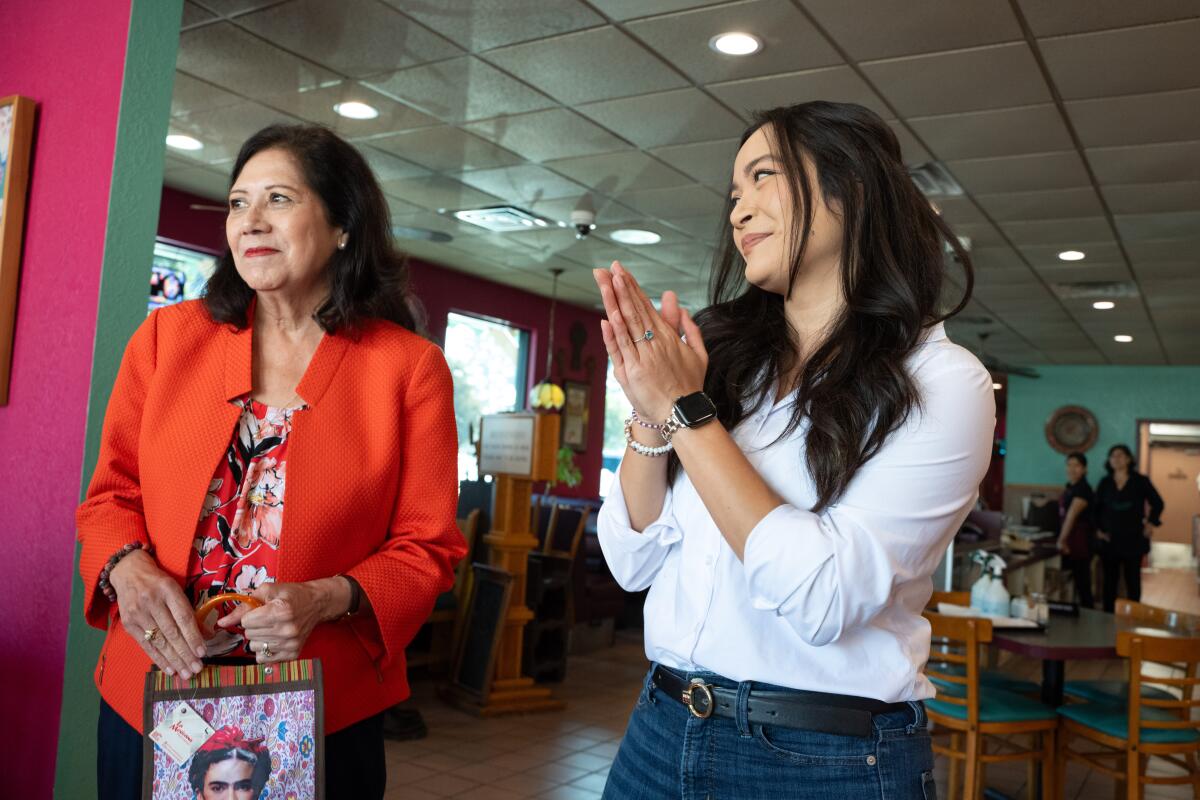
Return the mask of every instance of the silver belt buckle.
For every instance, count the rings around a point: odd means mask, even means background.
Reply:
[[[712,715],[715,703],[710,684],[706,684],[701,678],[692,678],[687,688],[683,690],[682,701],[693,716],[702,719],[707,719]],[[704,710],[698,710],[694,695],[697,691],[701,692],[704,703]]]

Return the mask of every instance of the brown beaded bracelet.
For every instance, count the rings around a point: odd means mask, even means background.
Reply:
[[[115,590],[111,585],[110,576],[111,571],[122,558],[136,550],[145,550],[148,554],[153,555],[153,546],[139,541],[128,543],[110,557],[99,573],[98,586],[108,600],[112,603],[117,603],[117,596]]]

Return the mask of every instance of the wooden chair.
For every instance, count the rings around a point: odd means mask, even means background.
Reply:
[[[452,589],[440,596],[425,623],[430,626],[430,644],[427,652],[416,652],[408,654],[408,666],[425,666],[433,670],[448,666],[462,620],[463,605],[468,595],[468,585],[471,577],[470,554],[478,534],[479,509],[470,510],[466,518],[457,519],[458,528],[466,540],[468,554],[460,561],[455,570],[455,580]]]
[[[1132,631],[1118,633],[1117,653],[1129,660],[1130,683],[1127,703],[1121,705],[1099,702],[1070,704],[1060,708],[1061,728],[1056,759],[1057,785],[1063,787],[1067,763],[1077,761],[1125,785],[1125,797],[1131,800],[1141,799],[1144,784],[1171,785],[1191,784],[1194,798],[1200,798],[1200,773],[1196,766],[1200,743],[1200,720],[1191,719],[1192,710],[1200,701],[1192,699],[1194,688],[1200,681],[1192,671],[1184,677],[1163,677],[1146,674],[1145,667],[1152,663],[1195,663],[1200,660],[1200,638],[1161,637]],[[1148,759],[1158,757],[1186,771],[1184,775],[1148,775],[1146,769]],[[1142,689],[1147,684],[1173,688],[1183,696],[1169,695],[1171,699],[1153,699],[1145,697]],[[1094,747],[1086,751],[1071,748],[1072,739],[1082,739]]]
[[[1037,683],[1014,676],[995,667],[995,651],[984,647],[981,650],[980,664],[987,663],[990,668],[981,667],[980,681],[983,686],[1003,689],[1033,697],[1040,695],[1040,687]],[[933,613],[937,613],[939,603],[944,603],[961,606],[970,606],[970,591],[934,591],[927,605],[928,610]],[[940,670],[953,672],[961,676],[964,672],[961,664],[942,664],[937,665]],[[931,653],[931,659],[936,659],[936,653]]]
[[[1058,722],[1054,710],[1036,701],[1012,692],[980,685],[979,648],[992,640],[992,622],[983,618],[949,617],[933,613],[925,613],[932,627],[932,640],[940,663],[929,662],[925,674],[939,685],[938,697],[925,702],[928,716],[935,726],[934,737],[949,735],[949,745],[934,742],[933,751],[949,758],[947,797],[952,800],[956,797],[961,761],[964,765],[964,800],[976,800],[981,796],[985,764],[1024,760],[1041,763],[1045,797],[1054,798],[1055,752],[1054,739]],[[996,738],[1021,734],[1040,739],[1040,746],[1024,749],[1007,739]],[[1010,752],[987,752],[988,740],[1010,748]],[[947,669],[942,665],[960,665],[963,671]],[[1031,780],[1028,789],[1032,800],[1035,789]]]

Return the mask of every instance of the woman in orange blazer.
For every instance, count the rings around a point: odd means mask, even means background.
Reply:
[[[414,333],[404,262],[392,246],[386,200],[356,149],[321,127],[273,125],[247,140],[234,164],[227,229],[228,246],[203,299],[154,311],[128,344],[107,411],[98,465],[77,518],[87,621],[108,633],[94,676],[102,697],[98,767],[101,799],[140,797],[143,677],[151,664],[188,678],[211,656],[269,662],[302,657],[322,660],[326,701],[326,784],[338,787],[337,797],[382,798],[386,783],[381,711],[408,696],[404,651],[440,594],[452,585],[454,565],[467,549],[455,523],[457,445],[450,373],[440,349]],[[193,610],[211,595],[250,590],[265,606],[225,606],[212,629],[201,634]]]

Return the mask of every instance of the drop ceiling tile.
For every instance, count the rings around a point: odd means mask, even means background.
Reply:
[[[628,30],[698,83],[704,84],[840,64],[842,60],[830,44],[789,0],[746,0],[671,14],[629,23]],[[714,51],[708,44],[714,36],[732,30],[746,32],[758,37],[764,44],[762,51],[746,57],[730,56]]]
[[[1104,210],[1094,190],[1090,188],[1075,188],[1047,191],[987,194],[976,195],[975,200],[998,222],[1102,216]]]
[[[1057,255],[1066,248],[1061,245],[1026,244],[1019,247],[1020,251],[1035,268],[1073,263],[1083,266],[1089,263],[1123,263],[1124,257],[1120,248],[1109,236],[1107,241],[1095,242],[1074,241],[1069,243],[1070,248],[1085,251],[1086,259],[1082,262],[1062,262]]]
[[[631,19],[670,13],[683,10],[722,3],[729,0],[591,0],[591,5],[612,19],[621,21]]]
[[[710,216],[719,220],[725,211],[725,200],[714,191],[703,186],[694,184],[690,187],[646,190],[624,194],[614,198],[623,204],[648,216],[666,220],[694,217]]]
[[[216,20],[217,16],[211,12],[191,2],[185,2],[183,6],[181,29],[184,29]]]
[[[1126,247],[1130,260],[1138,270],[1144,264],[1167,262],[1199,262],[1198,255],[1200,248],[1194,240],[1177,239],[1147,241],[1133,240],[1126,243]]]
[[[293,0],[283,4],[237,18],[239,25],[294,53],[302,53],[306,58],[350,77],[360,77],[451,57],[461,53],[460,48],[387,6],[372,0],[338,0],[337,13],[331,13],[327,0]]]
[[[164,184],[173,188],[192,193],[213,200],[219,204],[224,204],[229,188],[229,178],[226,172],[201,166],[193,166],[184,168],[168,170],[164,174]]]
[[[1085,266],[1067,265],[1060,262],[1059,265],[1038,266],[1037,271],[1041,278],[1050,283],[1067,283],[1087,281],[1128,281],[1134,278],[1127,267],[1123,264],[1116,263],[1110,264],[1089,264]]]
[[[801,0],[804,6],[831,37],[848,52],[851,58],[860,61],[958,49],[1023,39],[1023,34],[1008,2],[1004,0],[956,0],[950,14],[944,0],[913,0],[881,6],[876,0]]]
[[[439,120],[381,94],[353,80],[301,93],[279,96],[272,101],[272,105],[301,119],[329,127],[344,137],[353,139],[439,125]],[[351,101],[362,102],[375,108],[380,114],[376,118],[367,120],[346,118],[333,111],[336,104]]]
[[[385,94],[423,109],[447,122],[457,123],[544,109],[555,105],[551,99],[475,57],[462,57],[402,70],[372,78],[367,83]]]
[[[694,242],[684,242],[675,244],[661,245],[646,249],[646,255],[660,262],[668,264],[689,275],[707,278],[716,254],[713,248],[703,244]]]
[[[1052,78],[1064,99],[1069,100],[1200,87],[1200,71],[1195,68],[1195,54],[1200,35],[1200,19],[1068,36],[1040,40],[1039,46]]]
[[[943,218],[949,223],[953,225],[964,223],[988,223],[987,219],[973,201],[965,196],[949,196],[936,198],[935,203]]]
[[[1200,211],[1179,212],[1151,214],[1119,215],[1114,218],[1119,231],[1124,241],[1170,239],[1187,239],[1200,242]]]
[[[724,227],[724,220],[720,218],[715,218],[709,215],[685,219],[672,219],[668,224],[677,229],[692,236],[697,241],[713,245],[717,244]]]
[[[390,195],[431,210],[443,209],[454,210],[500,205],[504,202],[499,198],[486,193],[480,192],[446,176],[435,175],[423,177],[389,180],[382,183],[383,190]]]
[[[638,212],[610,199],[595,195],[586,195],[581,198],[569,198],[541,200],[530,205],[529,210],[548,219],[568,223],[572,212],[578,208],[589,208],[594,211],[597,225],[629,225],[640,227],[650,224],[645,214]],[[564,232],[574,236],[574,231],[567,227]]]
[[[1006,244],[1003,238],[993,225],[985,223],[956,223],[951,226],[956,235],[970,237],[972,247],[984,247],[997,246]]]
[[[478,52],[524,41],[543,38],[603,24],[604,19],[576,0],[473,0],[467,2],[417,3],[407,0],[383,0],[399,10],[472,52]]]
[[[1194,140],[1200,139],[1200,88],[1177,91],[1073,101],[1064,104],[1083,145],[1087,147],[1097,147]]]
[[[579,112],[644,149],[676,144],[717,140],[739,135],[744,127],[744,123],[716,102],[696,89],[683,89],[674,91],[588,104],[576,107]]]
[[[857,73],[847,66],[833,67],[712,84],[707,87],[710,93],[749,120],[754,112],[808,101],[821,100],[859,104],[867,107],[885,119],[892,116],[891,112],[879,97]]]
[[[458,128],[441,126],[370,139],[370,145],[397,155],[432,170],[456,173],[472,169],[486,169],[513,165],[521,162],[519,156]]]
[[[225,89],[260,100],[312,90],[340,80],[336,74],[317,65],[284,51],[229,23],[223,22],[182,32],[177,59],[177,69]]]
[[[202,0],[204,7],[222,16],[232,17],[267,6],[276,4],[279,0]]]
[[[627,191],[676,187],[692,183],[688,177],[642,152],[629,151],[545,162],[546,167],[575,180],[600,193],[611,197]]]
[[[667,90],[687,85],[687,81],[644,47],[616,28],[604,27],[490,51],[483,56],[492,63],[567,105]]]
[[[1065,246],[1077,242],[1103,242],[1112,238],[1112,233],[1106,217],[1084,217],[1080,218],[1002,222],[1001,227],[1009,236],[1016,245],[1061,244]]]
[[[1186,261],[1136,261],[1134,265],[1134,272],[1137,276],[1139,281],[1189,279],[1194,278],[1200,278],[1200,256],[1196,260]]]
[[[1103,184],[1149,183],[1200,180],[1200,140],[1185,142],[1124,147],[1090,148],[1085,152],[1099,182]]]
[[[511,167],[464,172],[458,178],[464,183],[512,202],[522,204],[538,200],[571,197],[578,198],[588,193],[588,188],[539,166],[531,164],[523,164]]]
[[[1055,0],[1049,3],[1042,0],[1018,0],[1029,25],[1036,36],[1041,37],[1125,27],[1200,16],[1194,0],[1157,0],[1151,3],[1135,3],[1124,0]]]
[[[203,145],[203,149],[195,151],[171,150],[172,155],[181,160],[212,164],[230,161],[235,158],[246,139],[263,128],[273,124],[298,124],[300,120],[256,103],[243,101],[235,105],[225,106],[213,110],[171,118],[168,132],[186,134],[199,140]]]
[[[902,122],[898,120],[888,120],[888,124],[896,136],[901,147],[902,158],[905,164],[909,166],[922,165],[934,160],[933,156],[928,151]]]
[[[1113,214],[1130,214],[1200,210],[1200,181],[1180,181],[1171,183],[1108,185],[1101,189]]]
[[[942,160],[994,157],[1069,150],[1074,146],[1056,105],[1051,104],[940,116],[908,118],[908,123],[926,145]]]
[[[977,270],[992,269],[998,270],[1027,269],[1024,261],[1019,253],[1006,245],[994,247],[973,247],[970,253],[971,259]]]
[[[712,186],[728,187],[732,177],[733,163],[739,147],[739,138],[651,149],[654,155],[700,183]]]
[[[374,148],[367,143],[360,143],[355,144],[368,163],[378,180],[382,181],[427,175],[430,171],[425,168],[401,158],[391,153]]]
[[[1054,153],[952,161],[946,164],[962,186],[972,193],[997,193],[1031,191],[1090,186],[1090,181],[1077,151]]]
[[[403,217],[408,217],[417,214],[432,214],[432,212],[428,212],[421,208],[421,207],[398,198],[385,195],[390,216],[394,224],[400,224],[397,220]],[[419,227],[414,224],[408,222],[404,223],[410,227]],[[382,179],[377,178],[382,184]]]
[[[171,105],[171,116],[186,116],[240,103],[244,101],[242,97],[201,80],[192,77],[176,70]]]
[[[881,94],[905,117],[955,113],[1051,102],[1051,96],[1028,46],[1020,43],[1000,45],[871,62],[861,66]]]
[[[563,158],[619,151],[630,147],[627,143],[580,116],[566,109],[551,109],[497,119],[471,123],[465,127],[477,134],[512,150],[529,160],[539,162]]]

